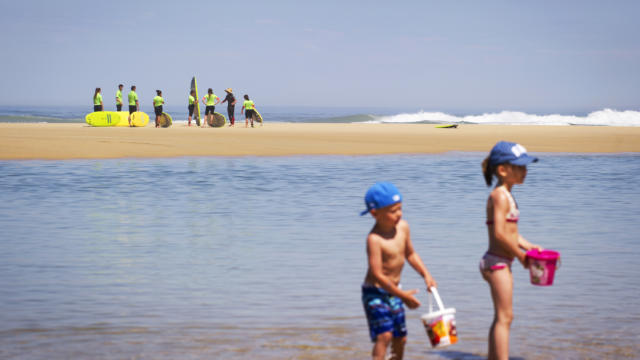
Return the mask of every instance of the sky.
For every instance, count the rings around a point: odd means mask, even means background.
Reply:
[[[156,88],[162,90],[167,105],[186,105],[191,76],[196,75],[201,95],[210,87],[220,96],[230,86],[238,97],[248,93],[257,104],[277,106],[388,107],[443,111],[474,112],[508,110],[536,113],[589,111],[603,109],[640,110],[640,1],[565,0],[517,1],[470,0],[450,1],[355,1],[199,1],[191,3],[183,1],[111,0],[76,1],[0,0],[0,105],[90,105],[94,89],[101,86],[107,107],[113,104],[117,84],[136,85],[142,105],[150,109]]]

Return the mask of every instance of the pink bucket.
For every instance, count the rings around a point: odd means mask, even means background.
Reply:
[[[553,284],[554,277],[557,267],[557,263],[559,263],[560,255],[558,252],[551,250],[545,250],[539,251],[536,249],[532,249],[527,251],[526,255],[529,259],[530,280],[533,285],[542,286],[549,286]]]

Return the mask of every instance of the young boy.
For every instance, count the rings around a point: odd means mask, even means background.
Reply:
[[[377,221],[367,237],[368,270],[362,288],[362,299],[369,327],[371,340],[375,343],[373,347],[372,358],[381,360],[385,359],[387,349],[391,343],[391,359],[402,359],[407,335],[404,312],[403,301],[411,310],[419,307],[421,302],[414,296],[419,290],[402,290],[400,286],[401,273],[406,259],[409,263],[424,279],[427,289],[435,287],[436,283],[412,245],[408,223],[402,219],[402,196],[393,184],[386,182],[374,184],[365,195],[366,210],[360,214],[370,213]]]

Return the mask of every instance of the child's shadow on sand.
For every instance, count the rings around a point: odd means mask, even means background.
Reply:
[[[486,360],[486,357],[475,354],[465,352],[457,351],[443,350],[445,351],[434,351],[432,352],[443,358],[453,360]],[[521,357],[510,357],[509,360],[525,360],[525,358]]]

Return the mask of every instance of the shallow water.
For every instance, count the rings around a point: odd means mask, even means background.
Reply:
[[[484,154],[458,153],[444,155],[277,157],[146,159],[71,161],[0,161],[0,359],[256,359],[336,359],[367,358],[371,347],[358,291],[366,270],[364,239],[373,222],[369,216],[359,217],[366,189],[375,181],[392,180],[404,194],[404,216],[411,226],[414,244],[437,281],[445,304],[456,308],[460,342],[444,350],[431,351],[419,318],[426,310],[426,291],[422,291],[423,308],[408,312],[409,339],[406,358],[445,359],[476,359],[486,355],[486,339],[493,312],[488,288],[477,271],[477,262],[486,248],[484,206],[489,190],[483,183],[479,165]],[[533,287],[525,270],[514,264],[514,322],[511,335],[511,356],[529,359],[573,359],[636,358],[640,348],[639,272],[640,155],[543,155],[540,162],[530,167],[526,183],[513,191],[521,210],[520,231],[528,240],[562,252],[562,263],[552,287]],[[403,274],[404,288],[424,288],[421,280],[409,266]]]

